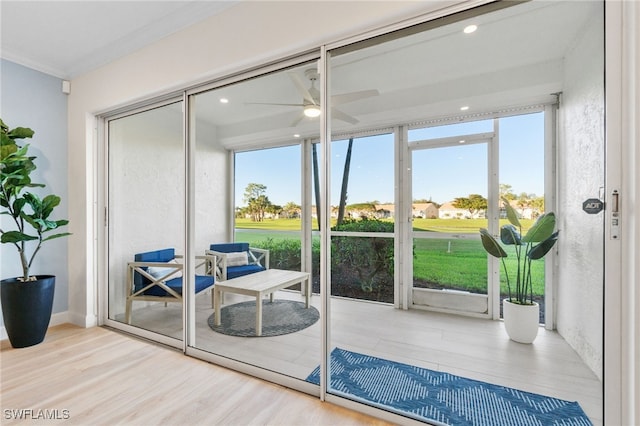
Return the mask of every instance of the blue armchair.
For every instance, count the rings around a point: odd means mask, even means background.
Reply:
[[[207,255],[215,256],[216,260],[215,273],[217,280],[224,281],[257,272],[263,271],[269,268],[269,250],[250,247],[249,243],[243,242],[237,243],[227,243],[211,244],[210,249],[206,251]]]
[[[182,278],[183,264],[178,261],[183,256],[176,256],[173,247],[159,250],[135,254],[135,261],[127,263],[127,284],[125,321],[131,324],[132,301],[147,301],[164,302],[166,307],[166,302],[182,302],[183,279]],[[195,275],[195,291],[196,295],[214,286],[215,281],[214,270],[216,261],[214,256],[206,255],[204,256],[196,256],[196,270],[203,267],[204,275]],[[213,290],[211,294],[213,308]]]

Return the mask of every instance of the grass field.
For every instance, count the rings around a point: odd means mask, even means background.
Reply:
[[[487,221],[484,219],[425,219],[415,218],[413,221],[413,230],[418,231],[443,232],[452,233],[477,233],[480,228],[487,227]],[[266,219],[261,222],[254,222],[249,219],[236,219],[236,228],[242,229],[292,231],[301,230],[301,219]],[[532,220],[521,220],[524,234],[530,228],[534,221]],[[507,219],[500,219],[500,226],[507,223]],[[317,229],[317,221],[313,218],[313,229]],[[335,220],[332,220],[332,226],[335,225]]]
[[[479,240],[435,238],[424,239],[414,238],[414,277],[416,285],[440,288],[444,287],[486,294],[487,272],[487,255]],[[299,232],[301,228],[301,219],[288,219],[266,220],[262,222],[253,222],[247,219],[236,219],[236,240],[253,244],[268,239],[287,239],[300,240]],[[422,231],[458,233],[477,233],[480,227],[486,226],[486,221],[481,219],[414,219],[414,229]],[[533,263],[532,269],[534,288],[534,295],[544,295],[544,259]],[[508,271],[515,271],[516,261],[513,246],[506,250],[509,256],[506,260]],[[501,276],[501,292],[507,293],[505,276]],[[532,225],[533,221],[523,221],[524,232]],[[515,273],[510,275],[513,290],[515,279]],[[499,271],[503,275],[502,264]]]

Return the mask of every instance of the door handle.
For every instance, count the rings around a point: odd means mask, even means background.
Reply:
[[[613,190],[611,198],[611,223],[610,225],[611,239],[620,239],[620,195],[618,190]]]

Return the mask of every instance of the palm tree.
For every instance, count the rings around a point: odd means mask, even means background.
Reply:
[[[344,216],[346,204],[347,196],[348,181],[350,169],[351,156],[353,144],[353,138],[350,138],[348,144],[347,152],[346,156],[343,174],[341,191],[337,222],[338,225],[342,224],[344,220]]]
[[[319,171],[317,151],[317,145],[315,142],[312,146],[313,173],[314,177],[314,186],[316,206],[316,213],[318,225],[318,230],[321,230],[321,219],[320,196],[320,192]]]

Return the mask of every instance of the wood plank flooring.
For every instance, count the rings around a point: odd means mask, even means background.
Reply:
[[[103,328],[84,329],[67,324],[50,328],[43,343],[29,348],[13,349],[7,340],[0,342],[1,424],[156,425],[385,425],[389,423],[328,403],[323,403],[317,398],[201,361],[185,356],[181,352],[163,347]],[[53,416],[47,421],[43,416]]]
[[[523,345],[509,340],[501,322],[415,310],[398,310],[389,305],[334,298],[331,303],[332,318],[330,348],[337,347],[409,364],[572,401],[578,401],[595,426],[602,424],[602,383],[558,333],[541,328],[533,345]],[[246,363],[304,380],[320,362],[320,323],[293,334],[272,337],[246,338],[223,335],[212,331],[206,323],[212,312],[208,296],[203,296],[197,299],[196,326],[196,346],[201,349]],[[181,308],[173,304],[166,308],[159,305],[134,312],[134,324],[179,338],[181,334]],[[248,300],[244,295],[225,294],[225,305]],[[279,291],[275,298],[300,300],[300,294],[288,291]],[[316,294],[311,301],[319,310],[320,298]]]

